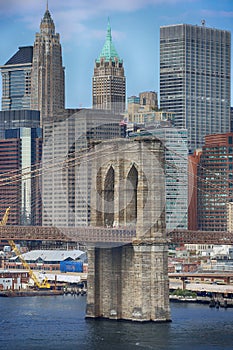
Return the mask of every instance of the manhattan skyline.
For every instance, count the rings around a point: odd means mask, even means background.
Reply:
[[[92,107],[92,79],[95,61],[98,57],[102,49],[106,37],[108,16],[111,24],[113,41],[120,58],[124,60],[125,73],[127,84],[127,97],[140,94],[139,92],[152,90],[159,93],[159,26],[184,23],[201,25],[201,20],[205,19],[207,27],[216,28],[233,32],[233,0],[225,0],[221,2],[217,0],[136,0],[113,1],[99,0],[80,1],[70,0],[64,3],[53,0],[49,0],[48,5],[56,27],[56,32],[60,34],[63,53],[63,63],[65,67],[66,91],[66,108],[85,107]],[[0,0],[0,25],[2,36],[0,58],[0,65],[4,65],[9,58],[17,51],[19,46],[33,45],[35,33],[39,31],[40,22],[46,8],[46,0],[30,0],[12,0],[7,2]],[[231,105],[233,105],[233,100],[231,96]]]

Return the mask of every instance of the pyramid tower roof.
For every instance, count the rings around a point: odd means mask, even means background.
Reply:
[[[106,61],[113,60],[116,58],[120,61],[122,61],[119,56],[116,50],[112,41],[110,22],[108,18],[108,23],[106,39],[104,45],[100,54],[97,60],[95,61],[100,62],[101,58],[105,58]]]
[[[32,63],[33,53],[33,47],[31,46],[27,46],[23,47],[19,47],[19,49],[5,64],[5,65],[22,64]]]

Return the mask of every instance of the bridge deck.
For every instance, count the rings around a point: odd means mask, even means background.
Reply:
[[[0,229],[0,240],[7,240],[11,239],[16,240],[24,240],[39,241],[43,240],[54,241],[71,241],[83,243],[91,243],[98,242],[109,243],[107,242],[116,243],[125,243],[123,244],[131,243],[136,237],[136,232],[135,228],[128,228],[124,227],[120,228],[87,227],[61,227],[29,226],[2,226]],[[168,242],[178,244],[208,244],[213,245],[225,244],[233,245],[233,233],[229,232],[196,231],[180,230],[174,230],[174,231],[167,233]]]
[[[61,227],[31,226],[4,226],[0,228],[0,240],[7,240],[11,239],[16,240],[35,240],[62,241],[87,242],[99,242],[126,243],[130,243],[136,236],[136,229],[118,228],[114,228],[90,227],[92,226],[84,227]]]

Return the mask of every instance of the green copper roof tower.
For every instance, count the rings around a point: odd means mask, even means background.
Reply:
[[[122,113],[125,111],[126,81],[124,74],[123,60],[119,56],[113,44],[110,23],[108,18],[107,34],[105,42],[101,52],[99,56],[95,61],[94,74],[92,80],[92,98],[93,108],[97,109],[101,109],[110,110],[114,113]]]
[[[109,61],[110,59],[114,60],[116,58],[121,62],[120,58],[116,50],[112,41],[110,22],[108,18],[108,23],[106,39],[102,50],[97,60],[95,61],[100,62],[101,58],[105,58],[106,61]]]

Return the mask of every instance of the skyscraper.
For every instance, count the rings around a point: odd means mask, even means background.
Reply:
[[[90,162],[86,161],[86,157],[85,152],[92,147],[92,143],[98,140],[104,140],[118,138],[121,136],[120,116],[104,110],[82,109],[65,109],[56,115],[52,123],[47,120],[45,121],[43,131],[44,142],[43,153],[43,163],[42,165],[45,170],[42,179],[43,217],[43,225],[46,226],[54,225],[58,227],[75,226],[85,226],[90,224],[91,202],[91,195],[90,191],[91,187],[92,177]],[[53,165],[53,169],[51,172],[51,165]]]
[[[227,230],[227,226],[228,212],[227,208],[229,202],[232,202],[233,194],[233,133],[221,134],[209,135],[205,137],[205,144],[203,147],[198,168],[198,172],[197,185],[198,191],[197,195],[198,199],[197,207],[198,209],[198,229],[210,231],[223,231]]]
[[[175,112],[175,126],[188,129],[189,150],[193,151],[203,145],[205,135],[217,133],[224,133],[230,131],[230,70],[231,34],[227,31],[209,28],[205,27],[205,22],[203,21],[202,26],[197,26],[184,24],[165,26],[160,27],[160,106],[163,110]]]
[[[116,113],[121,113],[125,111],[126,81],[124,74],[123,60],[119,56],[113,44],[112,39],[110,23],[108,22],[107,34],[105,43],[101,52],[99,56],[95,62],[94,73],[92,81],[92,94],[93,108],[98,109],[103,109],[110,110]]]
[[[45,13],[40,25],[40,33],[36,33],[33,51],[32,74],[32,86],[31,109],[39,110],[41,114],[41,122],[43,123],[44,117],[52,117],[57,110],[64,108],[65,102],[64,73],[64,68],[62,65],[62,52],[59,34],[55,33],[55,26],[47,5]]]
[[[129,137],[154,136],[162,142],[165,148],[164,157],[165,155],[165,193],[166,199],[165,203],[166,221],[166,229],[171,231],[177,228],[188,229],[188,193],[187,189],[188,185],[188,178],[187,137],[187,130],[183,129],[176,129],[170,126],[170,122],[168,119],[166,125],[164,124],[162,119],[160,122],[152,123],[148,129],[145,122],[145,130],[138,132],[129,134]]]
[[[36,128],[40,127],[40,113],[39,111],[29,110],[3,110],[5,111],[0,111],[0,139],[6,138],[5,137],[5,130],[9,129],[22,128]]]
[[[37,171],[40,163],[42,152],[42,137],[41,139],[42,131],[40,128],[31,128],[22,127],[18,128],[5,130],[5,137],[0,140],[0,173],[2,181],[2,185],[0,189],[0,208],[4,211],[8,205],[11,207],[11,214],[9,218],[9,224],[14,225],[41,225],[41,199],[39,189],[39,179]],[[35,171],[31,177],[30,171]],[[8,179],[13,176],[12,180]]]
[[[30,109],[31,97],[31,72],[32,68],[33,48],[32,46],[28,46],[24,47],[19,47],[18,51],[2,66],[0,67],[2,76],[2,110],[15,110]]]
[[[45,170],[42,179],[43,220],[42,225],[47,226],[54,225],[58,227],[75,226],[85,226],[90,224],[91,202],[91,188],[92,176],[90,163],[87,156],[86,151],[91,148],[92,143],[98,140],[104,140],[118,138],[121,136],[120,116],[105,110],[81,109],[66,109],[56,114],[52,124],[49,119],[44,121],[44,130],[43,166]],[[51,172],[51,165],[54,166]]]

